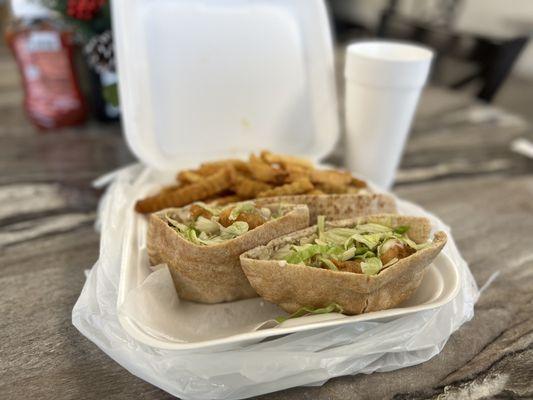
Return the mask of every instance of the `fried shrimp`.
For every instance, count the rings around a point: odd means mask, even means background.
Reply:
[[[363,272],[361,268],[361,260],[352,260],[346,261],[332,260],[333,264],[337,267],[339,271],[355,273],[361,274]]]
[[[411,247],[404,243],[399,240],[393,238],[387,240],[382,246],[379,253],[379,256],[383,265],[385,265],[395,259],[399,260],[403,258],[407,257],[415,252]]]
[[[211,219],[213,216],[213,214],[205,208],[197,204],[193,204],[192,206],[191,204],[190,210],[189,210],[191,218],[195,220],[200,216],[201,216],[207,219]]]
[[[235,207],[226,207],[220,214],[219,219],[219,223],[225,227],[228,227],[236,221],[240,221],[245,222],[248,224],[250,230],[254,229],[259,226],[265,223],[267,219],[257,211],[244,211],[238,214],[235,219],[232,219],[232,212]]]

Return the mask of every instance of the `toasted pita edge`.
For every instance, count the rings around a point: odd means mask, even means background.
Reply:
[[[261,205],[261,202],[276,203],[303,204],[309,206],[310,224],[316,223],[317,216],[321,215],[325,215],[327,220],[338,220],[358,217],[372,214],[393,213],[397,213],[396,203],[393,197],[387,194],[369,193],[359,193],[355,194],[330,194],[280,196],[255,200]]]

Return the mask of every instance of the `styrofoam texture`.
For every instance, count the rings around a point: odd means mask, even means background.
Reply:
[[[345,102],[346,111],[346,162],[350,170],[355,171],[375,182],[381,188],[388,189],[392,186],[408,135],[410,127],[422,89],[393,90],[386,88],[367,86],[352,82],[347,82]],[[388,116],[382,118],[377,116]]]

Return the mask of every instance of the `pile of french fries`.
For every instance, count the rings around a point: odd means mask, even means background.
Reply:
[[[163,188],[160,192],[155,195],[137,201],[135,208],[138,213],[151,213],[170,207],[181,207],[197,201],[221,205],[245,200],[290,195],[310,194],[310,195],[356,193],[366,187],[366,183],[352,176],[349,172],[336,170],[317,169],[307,160],[291,156],[276,154],[266,151],[262,151],[259,156],[251,154],[248,161],[236,159],[223,160],[201,164],[197,169],[180,171],[177,175],[177,184]]]

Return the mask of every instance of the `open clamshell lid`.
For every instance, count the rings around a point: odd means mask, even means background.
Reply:
[[[196,163],[202,160],[243,155],[265,148],[278,152],[300,155],[317,160],[328,154],[334,146],[339,134],[333,51],[327,11],[322,0],[114,0],[112,4],[115,46],[117,60],[122,118],[127,142],[137,157],[146,164],[161,170],[175,169],[187,162]]]

